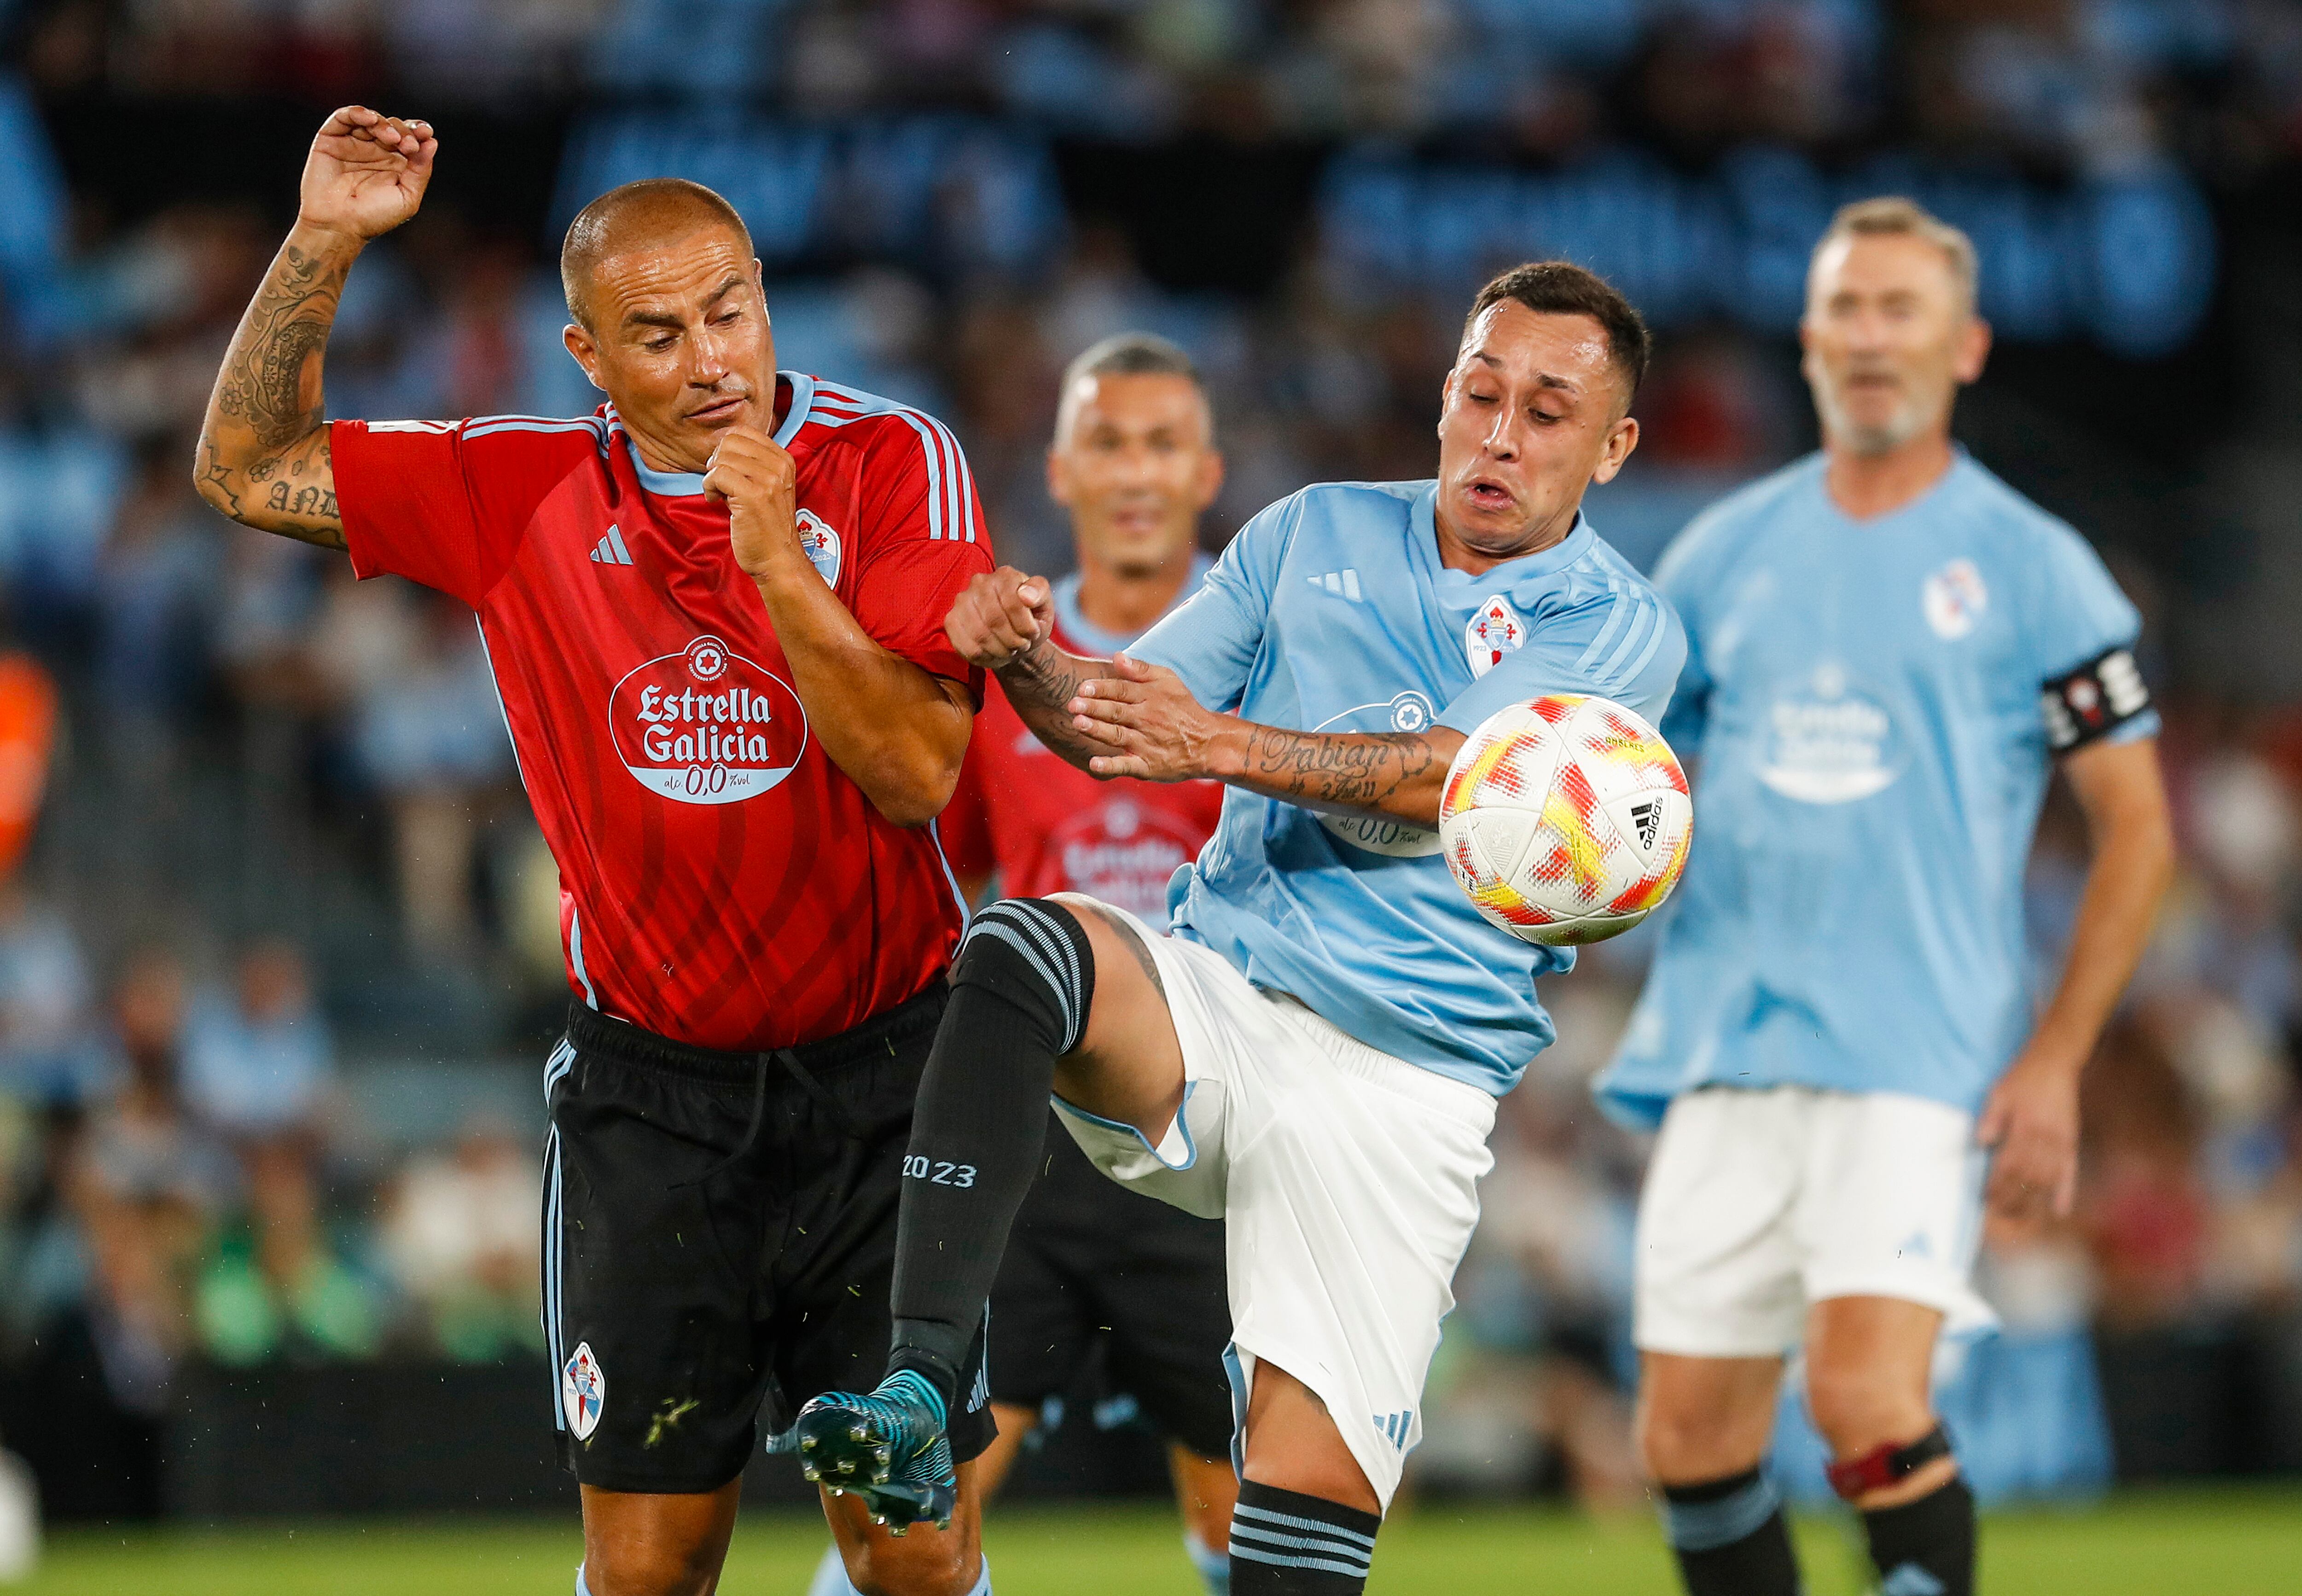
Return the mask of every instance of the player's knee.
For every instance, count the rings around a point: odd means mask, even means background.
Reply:
[[[1811,1360],[1805,1373],[1808,1409],[1817,1430],[1839,1455],[1911,1441],[1930,1428],[1933,1421],[1924,1384],[1908,1384],[1880,1370],[1855,1362],[1827,1359]]]
[[[1642,1464],[1651,1480],[1671,1483],[1688,1483],[1724,1477],[1755,1466],[1764,1452],[1765,1428],[1752,1424],[1749,1416],[1723,1403],[1698,1404],[1673,1399],[1669,1394],[1650,1391],[1638,1407],[1635,1438]]]
[[[951,979],[955,996],[972,990],[994,997],[1038,1025],[1058,1056],[1076,1048],[1084,1036],[1094,995],[1096,961],[1093,946],[1079,916],[1063,903],[1048,899],[1004,899],[991,905],[974,918],[954,962]]]
[[[714,1589],[720,1559],[711,1550],[701,1546],[685,1548],[656,1541],[618,1547],[587,1547],[582,1575],[588,1596],[706,1596]]]
[[[849,1581],[862,1596],[968,1596],[976,1587],[979,1567],[977,1555],[955,1535],[915,1533],[901,1537],[875,1535],[845,1555]]]

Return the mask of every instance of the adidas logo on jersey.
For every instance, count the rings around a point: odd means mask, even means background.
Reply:
[[[633,566],[634,563],[626,548],[618,525],[613,523],[590,555],[592,562],[612,565]]]
[[[1661,819],[1661,805],[1658,801],[1649,800],[1633,805],[1628,812],[1637,829],[1638,846],[1642,854],[1652,851]]]
[[[1358,574],[1354,568],[1306,577],[1310,585],[1354,602],[1361,602],[1362,595]]]

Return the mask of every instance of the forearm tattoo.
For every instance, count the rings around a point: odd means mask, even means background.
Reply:
[[[1072,764],[1084,768],[1091,758],[1115,753],[1114,749],[1079,732],[1072,725],[1068,706],[1085,683],[1109,674],[1107,662],[1077,658],[1044,641],[1010,661],[996,672],[1012,706],[1043,743]]]
[[[216,407],[222,416],[243,424],[265,449],[278,450],[320,426],[323,416],[318,383],[314,383],[312,403],[304,402],[305,374],[312,356],[323,349],[338,307],[349,263],[322,260],[290,243],[282,248],[281,257],[248,312],[219,381]]]
[[[237,331],[214,391],[196,472],[202,492],[220,510],[248,524],[325,547],[345,548],[332,474],[332,445],[326,430],[320,364],[350,264],[350,256],[310,253],[291,239],[282,248]]]
[[[1428,772],[1440,757],[1423,734],[1342,735],[1309,733],[1257,725],[1248,737],[1245,773],[1251,783],[1264,790],[1319,805],[1378,811],[1403,788]]]

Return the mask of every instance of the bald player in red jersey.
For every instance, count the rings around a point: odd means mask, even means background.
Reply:
[[[557,1368],[562,1452],[583,1486],[587,1596],[688,1596],[714,1589],[733,1528],[741,1471],[760,1433],[789,1424],[787,1394],[870,1374],[885,1356],[897,1193],[917,1079],[945,1001],[944,977],[965,916],[932,828],[956,781],[982,683],[945,639],[941,620],[969,578],[993,567],[964,458],[947,429],[922,413],[776,366],[760,271],[741,218],[711,190],[670,179],[627,185],[592,203],[571,226],[562,255],[569,351],[609,401],[591,417],[324,423],[321,359],[346,275],[362,247],[418,208],[438,146],[430,126],[349,106],[328,119],[307,161],[298,219],[239,327],[210,400],[196,475],[204,498],[246,525],[348,551],[360,576],[394,572],[455,595],[476,609],[528,794],[559,867],[571,1005],[567,1033],[547,1063],[546,1327]],[[851,1578],[878,1596],[987,1593],[970,1459],[992,1439],[986,1392],[971,1373],[975,1401],[952,1415],[959,1498],[951,1524],[895,1539],[848,1497],[825,1505]]]

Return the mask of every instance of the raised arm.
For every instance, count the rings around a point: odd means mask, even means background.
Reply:
[[[431,174],[437,142],[428,123],[389,117],[353,105],[333,113],[315,137],[301,181],[298,217],[237,330],[206,407],[195,470],[196,486],[205,500],[244,525],[336,550],[346,547],[336,497],[323,396],[323,356],[349,269],[366,243],[414,214]]]

